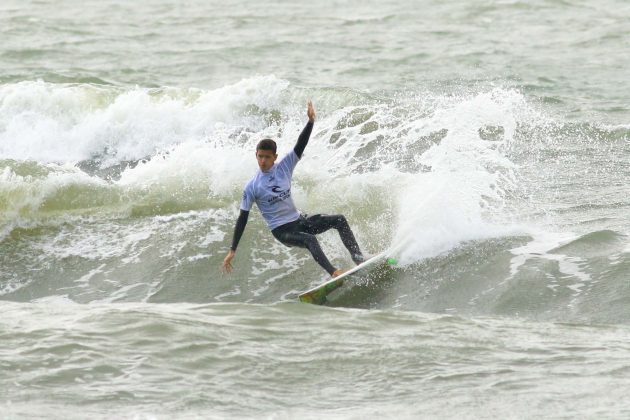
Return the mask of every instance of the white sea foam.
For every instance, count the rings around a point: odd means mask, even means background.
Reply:
[[[73,184],[108,192],[121,202],[115,211],[123,214],[133,208],[158,209],[170,201],[182,203],[216,199],[236,202],[244,183],[257,169],[253,154],[256,142],[263,137],[277,138],[280,156],[290,151],[305,121],[304,110],[296,111],[295,92],[287,82],[271,76],[251,78],[213,91],[166,89],[107,90],[88,86],[61,86],[37,82],[5,86],[0,92],[3,115],[0,146],[3,157],[21,160],[32,159],[54,167],[48,176],[36,179],[18,176],[7,167],[2,176],[2,190],[18,190],[4,216],[15,219],[21,215],[40,212],[43,203]],[[359,239],[373,248],[392,246],[403,264],[442,253],[464,241],[505,234],[510,228],[494,222],[493,217],[503,212],[504,193],[514,181],[516,167],[503,152],[513,138],[518,121],[530,112],[523,95],[516,91],[498,88],[462,97],[407,98],[398,102],[352,105],[320,113],[308,148],[294,176],[294,199],[301,210],[308,213],[349,212]],[[122,170],[118,180],[105,181],[71,166],[73,162],[97,156],[100,167],[141,159],[138,164]],[[485,140],[479,133],[487,127],[501,127],[499,137]],[[19,144],[8,141],[25,123],[29,126]],[[345,254],[338,241],[329,240],[333,257]],[[88,207],[99,200],[88,200],[78,207]],[[383,237],[392,238],[389,244],[383,242]],[[360,210],[366,206],[374,209],[367,212]],[[269,120],[274,111],[280,115]]]
[[[399,250],[402,265],[421,258],[434,256],[446,251],[464,241],[504,235],[515,231],[515,225],[511,223],[498,223],[494,217],[501,215],[504,220],[504,192],[510,189],[515,180],[516,166],[504,155],[504,149],[513,137],[519,113],[525,105],[523,96],[516,92],[496,89],[490,92],[479,94],[437,110],[431,117],[417,122],[420,133],[430,133],[444,128],[448,131],[441,141],[433,145],[419,157],[419,162],[429,168],[429,172],[418,173],[399,177],[397,193],[398,203],[398,226],[393,242],[394,249]],[[503,133],[500,139],[492,141],[481,138],[479,131],[488,126],[503,126]]]
[[[113,88],[106,89],[89,85],[62,85],[46,83],[42,81],[0,85],[0,157],[11,159],[44,162],[71,162],[100,157],[104,166],[124,161],[141,159],[186,141],[204,141],[215,132],[228,126],[238,130],[250,125],[256,130],[263,129],[262,120],[246,115],[251,106],[261,109],[276,108],[288,83],[272,76],[251,78],[216,90],[206,91],[191,89],[166,89],[155,90],[139,88],[124,90]]]

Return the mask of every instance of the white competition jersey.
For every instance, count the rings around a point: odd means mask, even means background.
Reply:
[[[250,211],[255,201],[267,223],[268,227],[272,230],[280,226],[298,219],[300,215],[294,204],[291,195],[291,184],[293,171],[299,160],[299,158],[293,149],[278,163],[273,165],[269,171],[265,172],[259,169],[255,176],[246,184],[240,206],[240,210]]]

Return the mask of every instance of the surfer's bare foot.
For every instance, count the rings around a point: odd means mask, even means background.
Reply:
[[[359,254],[356,254],[351,257],[353,261],[356,265],[359,265],[365,261],[365,259],[363,255]]]
[[[339,269],[335,271],[334,271],[332,275],[333,279],[334,278],[339,276],[348,270]]]
[[[373,257],[371,256],[373,255],[365,254],[356,254],[351,257],[356,265],[359,265],[368,260]]]

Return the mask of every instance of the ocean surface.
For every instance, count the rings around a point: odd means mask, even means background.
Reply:
[[[623,0],[439,1],[243,1],[3,0],[0,4],[0,419],[387,418],[391,419],[630,418],[630,98],[630,3]],[[277,139],[280,156],[290,152],[306,120],[306,102],[313,100],[318,115],[306,153],[294,173],[292,196],[302,213],[344,213],[366,253],[385,251],[400,262],[396,268],[340,290],[325,307],[298,303],[297,294],[326,280],[326,275],[305,250],[285,247],[275,240],[254,208],[229,276],[219,270],[230,244],[243,186],[256,171],[255,144],[264,137]],[[336,232],[319,235],[323,249],[337,267],[353,265]]]

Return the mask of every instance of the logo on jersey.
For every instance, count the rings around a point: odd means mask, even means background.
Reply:
[[[275,196],[274,196],[268,199],[267,203],[272,204],[277,203],[277,202],[286,200],[286,199],[290,198],[291,194],[291,192],[290,188],[284,192],[281,187],[277,185],[275,185],[271,187],[271,191],[279,195]]]

